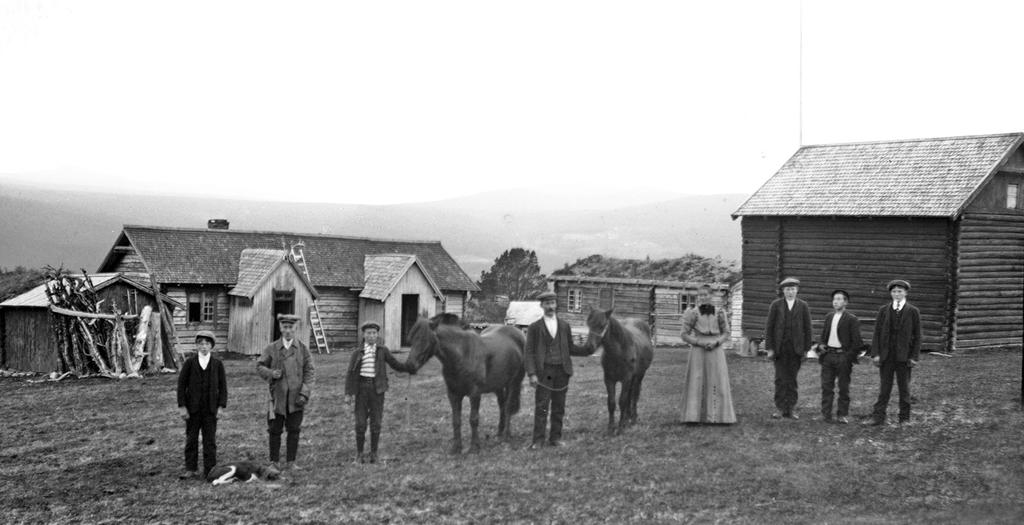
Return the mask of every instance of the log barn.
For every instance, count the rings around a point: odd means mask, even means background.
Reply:
[[[1024,334],[1022,303],[1024,296],[1024,155],[1021,150],[1024,133],[994,135],[803,146],[732,215],[742,220],[743,330],[748,337],[762,338],[769,303],[778,296],[777,283],[787,275],[801,279],[800,296],[811,304],[814,334],[819,334],[824,315],[831,310],[830,290],[843,287],[851,293],[850,309],[861,319],[865,337],[871,337],[877,309],[890,300],[886,284],[893,278],[907,279],[912,287],[907,299],[919,307],[922,317],[925,349],[935,351],[973,350],[991,348],[1020,348]]]
[[[614,315],[619,318],[632,318],[645,320],[652,328],[652,333],[657,344],[681,344],[682,313],[696,305],[699,286],[706,283],[641,279],[560,275],[547,278],[558,297],[557,310],[558,316],[567,321],[575,334],[587,334],[586,319],[594,307],[602,309],[614,308]],[[716,307],[729,309],[728,286],[720,283],[707,283],[713,288],[713,302]]]
[[[241,296],[230,293],[238,287],[242,254],[247,249],[287,251],[301,242],[311,287],[309,293],[316,297],[328,345],[332,350],[355,346],[359,321],[370,318],[382,322],[384,343],[397,348],[400,344],[403,316],[407,318],[412,312],[432,314],[443,311],[464,316],[465,303],[477,287],[440,243],[435,241],[391,240],[285,232],[232,230],[225,220],[210,220],[206,228],[186,228],[125,225],[101,265],[101,271],[117,271],[152,281],[161,291],[186,306],[175,311],[174,325],[182,341],[190,341],[199,330],[212,330],[220,340],[228,341],[226,350],[248,354],[257,353],[261,350],[238,338],[229,338],[231,321]],[[270,288],[276,309],[292,308],[295,314],[305,317],[303,330],[310,330],[308,313],[298,301],[305,285],[292,276],[280,285],[286,289]],[[386,308],[379,295],[382,287],[393,298]],[[382,262],[381,255],[402,259],[400,263]]]
[[[52,317],[44,283],[20,295],[0,303],[0,345],[2,349],[0,367],[23,371],[44,372],[59,370],[59,358],[52,325]],[[148,285],[116,273],[90,274],[101,312],[110,313],[115,304],[122,314],[139,315],[147,305],[151,307],[151,333],[162,334],[161,348],[170,348],[167,335],[161,328],[160,316],[153,290]],[[183,305],[167,297],[163,297],[164,307],[171,310],[180,309]]]

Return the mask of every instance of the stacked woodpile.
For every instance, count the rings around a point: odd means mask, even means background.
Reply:
[[[83,277],[76,277],[62,268],[47,267],[45,272],[46,282],[45,291],[50,304],[51,326],[59,359],[60,371],[80,377],[95,375],[120,378],[141,376],[144,363],[148,362],[150,371],[163,369],[163,351],[160,347],[160,334],[151,329],[152,309],[148,305],[137,315],[126,315],[114,304],[108,307],[99,300],[89,275],[83,271]],[[180,357],[177,352],[171,352],[176,366],[180,365]]]

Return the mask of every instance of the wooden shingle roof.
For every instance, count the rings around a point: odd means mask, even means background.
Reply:
[[[438,241],[388,240],[283,232],[181,228],[126,225],[114,246],[131,244],[149,270],[152,278],[159,283],[194,284],[235,284],[239,275],[239,262],[242,251],[248,248],[258,248],[283,250],[300,241],[304,243],[304,254],[312,286],[362,288],[364,283],[363,266],[365,254],[394,253],[413,254],[442,290],[477,291],[477,287]],[[113,267],[116,259],[113,247],[100,268]]]
[[[367,254],[364,261],[364,286],[359,297],[380,301],[384,301],[391,293],[399,281],[412,266],[416,265],[420,268],[430,285],[438,295],[442,295],[440,290],[428,272],[424,271],[415,255],[407,254]]]
[[[1009,134],[807,146],[801,147],[770,179],[733,213],[734,218],[741,216],[887,216],[956,217],[989,178],[1017,149],[1024,138],[1022,132]]]

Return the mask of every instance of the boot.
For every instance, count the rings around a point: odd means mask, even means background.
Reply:
[[[371,432],[371,451],[369,457],[369,463],[376,463],[378,455],[379,437],[380,437],[379,433]]]
[[[366,458],[364,455],[365,438],[365,434],[356,433],[357,459],[357,463],[366,463]]]

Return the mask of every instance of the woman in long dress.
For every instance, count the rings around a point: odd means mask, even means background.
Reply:
[[[684,377],[682,423],[702,423],[731,424],[737,422],[733,406],[725,352],[721,345],[730,338],[729,324],[724,311],[717,311],[711,303],[711,287],[706,285],[699,289],[698,306],[685,311],[682,320],[682,339],[692,346]]]

